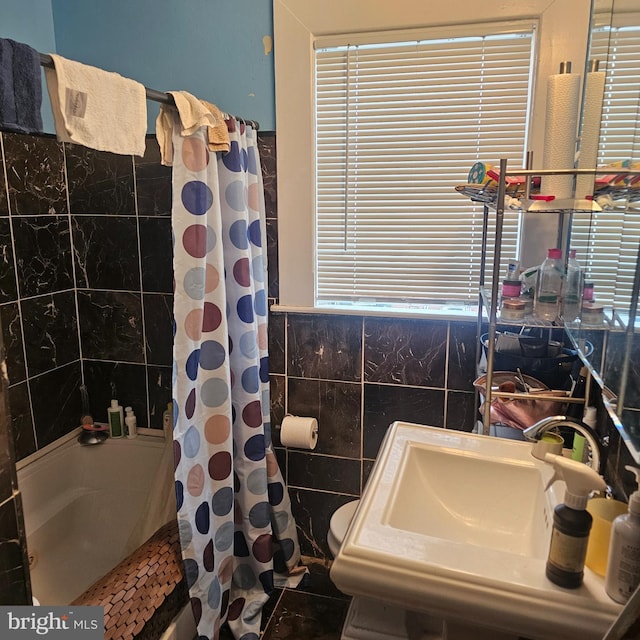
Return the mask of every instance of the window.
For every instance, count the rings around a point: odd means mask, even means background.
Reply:
[[[454,186],[467,182],[467,173],[477,160],[494,161],[504,156],[512,167],[524,166],[534,54],[534,27],[530,22],[524,25],[479,25],[448,38],[434,37],[434,30],[413,41],[380,35],[342,38],[317,41],[315,56],[316,178],[316,304],[374,304],[460,301],[470,303],[477,301],[482,238],[483,210],[455,192]],[[513,212],[505,216],[502,249],[505,260],[518,254],[519,215]]]
[[[453,189],[463,182],[476,159],[493,164],[506,154],[511,169],[523,164],[524,139],[533,154],[534,168],[542,157],[547,76],[558,71],[560,61],[571,60],[579,70],[585,60],[591,24],[590,4],[580,0],[529,0],[505,0],[501,5],[501,25],[487,26],[486,6],[475,3],[441,3],[435,12],[431,3],[401,0],[390,3],[368,3],[361,0],[274,0],[274,26],[278,183],[278,274],[280,311],[452,317],[474,313],[462,300],[477,302],[477,273],[466,266],[479,259],[480,209]],[[459,65],[474,69],[475,105],[469,100],[466,108],[473,121],[462,124],[470,130],[465,138],[478,145],[468,156],[453,157],[463,146],[453,133],[438,139],[439,129],[454,117],[453,103],[441,102],[438,118],[425,116],[427,102],[412,102],[407,94],[395,107],[424,113],[390,116],[378,133],[388,135],[378,165],[398,149],[405,151],[418,141],[426,145],[431,166],[422,155],[403,163],[412,181],[408,189],[397,188],[398,175],[388,167],[375,174],[375,160],[363,165],[374,131],[363,126],[361,95],[357,95],[358,117],[351,107],[351,133],[368,134],[356,147],[349,143],[349,178],[355,170],[368,179],[346,192],[345,97],[335,96],[335,107],[345,127],[331,140],[331,100],[321,103],[316,116],[317,78],[323,82],[327,76],[316,69],[316,56],[343,56],[335,66],[354,70],[355,55],[360,67],[364,56],[376,55],[371,45],[383,45],[396,55],[410,42],[425,50],[415,55],[426,56],[430,45],[445,58],[447,49],[459,48],[448,73],[440,75],[440,87],[461,82]],[[394,188],[392,197],[377,200],[392,210],[379,214],[382,241],[376,239],[367,252],[348,259],[365,267],[390,261],[379,253],[403,226],[397,222],[395,207],[412,216],[404,252],[391,252],[391,258],[406,262],[401,266],[390,263],[389,272],[396,279],[390,293],[396,297],[395,285],[406,288],[397,298],[380,294],[381,288],[366,278],[352,294],[343,283],[332,304],[326,289],[353,267],[339,267],[324,249],[344,254],[345,239],[353,252],[354,224],[361,221],[359,210],[370,213],[377,189]],[[501,135],[501,124],[496,119],[493,136],[478,127],[480,107],[497,109],[499,101],[491,103],[491,65],[496,66],[499,47],[527,50],[524,66],[514,61],[514,94],[531,95],[531,109],[526,98],[514,109],[508,89],[501,98],[510,106],[502,112],[521,119],[521,142],[508,149]],[[539,264],[555,241],[558,227],[548,228],[547,218],[525,214],[519,256],[524,266]],[[505,261],[513,256],[519,239],[516,212],[505,213],[510,248],[503,251]],[[428,295],[436,299],[458,297],[457,309],[447,311],[425,304],[426,287],[436,284]],[[423,261],[440,269],[426,284],[415,288]],[[413,221],[433,221],[436,214],[445,220],[425,231],[412,230]],[[322,259],[329,268],[323,284],[318,288],[316,274]],[[472,66],[464,47],[485,48]],[[438,80],[429,76],[430,66],[423,64],[419,84]],[[317,228],[315,219],[318,211],[333,220]],[[421,252],[412,262],[411,247],[421,245]],[[496,80],[503,81],[504,67],[497,67]],[[357,231],[375,235],[375,226]],[[399,88],[392,86],[386,97],[392,98]],[[438,83],[427,85],[432,95]],[[416,298],[417,304],[398,302]],[[334,194],[329,188],[331,180],[336,184]],[[317,301],[316,289],[325,300]],[[395,68],[388,79],[399,75]],[[429,121],[439,123],[428,130]],[[349,210],[343,206],[347,195]],[[402,144],[391,144],[392,137]]]
[[[590,59],[600,60],[600,70],[606,73],[597,163],[599,167],[623,163],[628,165],[630,159],[635,158],[637,163],[640,141],[637,137],[637,124],[640,113],[640,70],[637,62],[640,57],[640,14],[621,14],[621,23],[595,28],[592,37]],[[625,210],[625,206],[616,206],[591,215],[589,220],[579,219],[575,220],[572,242],[584,259],[588,279],[594,281],[597,300],[603,303],[615,305],[617,309],[628,309],[633,285],[640,235],[640,211],[636,205],[635,209]]]

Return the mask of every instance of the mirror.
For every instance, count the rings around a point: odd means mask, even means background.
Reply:
[[[586,280],[590,280],[591,255],[600,260],[608,255],[615,284],[604,303],[610,303],[609,328],[575,325],[568,328],[578,346],[589,340],[595,347],[590,362],[593,372],[602,384],[608,408],[636,462],[640,462],[640,332],[636,332],[640,278],[639,249],[640,245],[640,132],[638,128],[640,117],[640,67],[638,52],[640,48],[640,8],[635,0],[601,0],[594,3],[589,60],[599,59],[599,69],[606,75],[598,147],[598,168],[619,163],[607,176],[599,175],[594,198],[604,207],[601,214],[593,214],[585,221],[575,220],[576,225],[588,225],[589,246],[587,251]],[[588,113],[587,98],[583,110],[582,132],[590,124],[585,119]],[[608,227],[608,239],[601,231]],[[607,182],[615,172],[619,176]]]

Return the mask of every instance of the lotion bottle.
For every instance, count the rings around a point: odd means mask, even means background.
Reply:
[[[110,407],[107,408],[107,412],[110,434],[111,438],[118,438],[123,437],[124,427],[124,420],[123,409],[116,399],[112,399]]]
[[[124,421],[125,423],[126,438],[135,438],[137,435],[137,420],[132,408],[129,406],[124,408],[126,413]]]
[[[557,455],[547,453],[544,460],[553,465],[555,473],[547,485],[548,488],[556,479],[562,479],[566,482],[565,503],[555,506],[551,540],[546,569],[546,577],[559,586],[567,588],[577,588],[582,584],[584,573],[584,566],[588,541],[593,518],[586,508],[589,495],[593,490],[606,490],[605,480],[588,466],[580,462]]]
[[[614,521],[612,526],[607,568],[605,579],[605,588],[608,595],[618,603],[626,603],[640,583],[640,491],[636,490],[630,497],[627,514],[619,515]],[[640,487],[640,469],[626,464],[625,468],[635,474],[636,482]]]

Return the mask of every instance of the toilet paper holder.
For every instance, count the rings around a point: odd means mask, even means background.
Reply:
[[[282,445],[286,447],[292,447],[310,450],[314,449],[317,443],[319,430],[317,418],[311,417],[307,417],[297,416],[287,413],[284,417],[280,426],[280,440]]]
[[[294,414],[288,413],[286,413],[278,429],[282,429],[282,422],[284,422],[284,418],[288,418],[289,417],[293,418],[314,419],[316,420],[315,426],[313,428],[312,432],[314,435],[318,435],[319,429],[318,424],[316,419],[312,417],[299,416]]]

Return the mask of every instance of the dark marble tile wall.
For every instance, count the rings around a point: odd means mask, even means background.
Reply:
[[[8,401],[8,383],[4,369],[0,375],[0,605],[29,604],[31,595],[30,582],[25,542],[26,538],[22,513],[21,498],[17,484],[14,447]],[[0,335],[0,360],[5,361],[6,357],[2,337]]]
[[[286,448],[286,473],[304,556],[329,557],[326,539],[330,516],[337,507],[360,496],[388,427],[395,420],[425,423],[440,427],[472,431],[476,415],[473,388],[476,335],[475,323],[459,323],[424,320],[393,320],[364,317],[273,313],[270,329],[270,348],[273,438],[276,448],[281,446],[278,428],[285,413],[317,417],[321,435],[313,452]]]
[[[112,396],[134,409],[140,426],[162,427],[162,412],[171,398],[172,314],[171,168],[162,166],[155,137],[149,137],[145,157],[135,158],[94,151],[77,145],[60,143],[52,136],[26,136],[4,132],[1,136],[3,170],[0,197],[0,320],[6,347],[9,390],[16,455],[19,460],[76,428],[82,412],[80,386],[86,384],[94,420],[106,421],[106,409]]]

